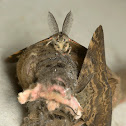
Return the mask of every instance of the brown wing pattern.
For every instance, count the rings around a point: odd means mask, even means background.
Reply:
[[[9,56],[6,60],[8,62],[12,63],[16,63],[20,57],[20,56],[27,48],[27,47]],[[51,36],[50,38],[45,39],[34,44],[32,45],[39,44],[49,42],[51,40]]]
[[[108,83],[106,65],[105,56],[104,43],[104,39],[102,26],[99,26],[96,30],[89,45],[87,53],[83,63],[82,68],[79,75],[78,82],[79,85],[77,89],[78,95],[77,93],[77,98],[84,109],[83,111],[84,111],[82,119],[85,121],[88,126],[110,126],[111,124],[111,120],[112,102],[112,98],[111,89]]]

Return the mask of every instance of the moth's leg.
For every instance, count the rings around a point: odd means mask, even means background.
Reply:
[[[72,49],[71,45],[68,50],[61,55],[65,55],[64,56],[67,54],[71,54],[70,53]]]
[[[53,42],[51,41],[50,41],[45,45],[47,46],[51,43]]]
[[[70,45],[68,52],[69,55],[72,49],[72,47]]]

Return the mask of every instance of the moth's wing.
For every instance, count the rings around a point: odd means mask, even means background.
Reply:
[[[86,48],[75,41],[71,39],[70,38],[69,43],[71,47],[71,50],[70,55],[73,61],[79,65],[77,65],[78,67],[78,71],[80,71],[82,65],[87,51],[87,48]]]
[[[56,20],[51,12],[49,12],[48,15],[48,24],[50,29],[52,33],[52,34],[56,34],[60,32],[59,31],[58,25],[56,21]]]
[[[79,92],[85,88],[88,83],[93,77],[95,73],[96,75],[96,72],[99,72],[98,66],[101,66],[101,62],[102,62],[102,68],[103,66],[102,70],[104,67],[104,71],[106,71],[106,66],[104,50],[104,42],[103,33],[102,26],[99,26],[96,30],[94,34],[93,35],[92,39],[89,45],[88,49],[86,53],[85,60],[84,58],[83,64],[81,70],[79,74],[78,81],[78,91],[76,90],[78,92]],[[101,61],[102,59],[104,61]]]
[[[23,49],[19,51],[18,51],[15,53],[6,58],[6,62],[13,63],[17,62],[20,57],[20,56],[27,48],[27,47]],[[51,37],[46,39],[45,39],[34,44],[32,45],[44,43],[42,44],[46,43],[45,44],[50,41],[51,41]]]
[[[71,28],[73,21],[73,16],[71,10],[66,16],[65,20],[64,20],[62,28],[62,32],[67,35],[68,35],[71,29]]]
[[[89,126],[93,126],[91,125],[97,126],[101,126],[99,125],[106,126],[111,126],[111,122],[112,102],[112,97],[110,85],[108,83],[107,73],[106,66],[105,55],[104,42],[104,38],[102,26],[99,26],[94,33],[88,48],[87,53],[82,66],[78,79],[78,86],[76,91],[78,92],[77,94],[77,98],[79,102],[83,108],[84,113],[82,117],[82,118],[86,123]]]
[[[8,57],[7,57],[6,61],[12,63],[13,63],[17,62],[20,56],[26,49],[26,48],[23,49],[18,51]]]

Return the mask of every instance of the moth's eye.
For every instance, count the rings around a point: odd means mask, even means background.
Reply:
[[[64,38],[64,43],[66,41]]]

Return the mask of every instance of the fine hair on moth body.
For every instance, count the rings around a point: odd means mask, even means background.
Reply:
[[[63,31],[59,32],[59,28],[57,23],[56,20],[51,12],[48,13],[48,21],[49,27],[53,35],[51,37],[51,41],[46,44],[48,46],[50,44],[52,44],[54,47],[56,51],[63,53],[68,53],[68,55],[71,51],[71,47],[69,43],[70,39],[68,36],[69,33],[72,25],[73,20],[73,16],[71,10],[66,16],[64,21],[63,23],[62,30]]]

